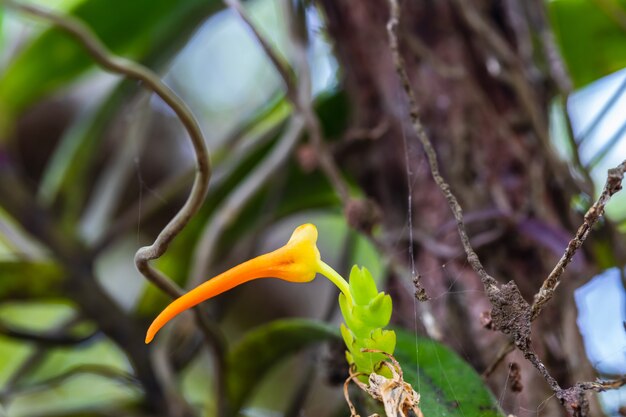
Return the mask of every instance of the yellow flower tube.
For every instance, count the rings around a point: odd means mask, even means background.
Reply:
[[[305,224],[296,228],[286,245],[274,251],[249,260],[205,282],[172,302],[158,315],[149,328],[144,342],[150,343],[158,331],[169,321],[182,312],[208,299],[220,294],[248,281],[260,278],[277,278],[292,282],[308,282],[314,279],[317,273],[321,273],[328,278],[351,300],[348,283],[335,271],[321,260],[316,244],[318,234],[316,227],[312,224]]]

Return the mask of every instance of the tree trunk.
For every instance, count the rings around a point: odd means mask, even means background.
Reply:
[[[557,86],[567,87],[567,79],[557,61],[550,58],[549,32],[541,2],[492,1],[468,2],[461,0],[435,1],[405,1],[400,4],[399,46],[419,105],[419,116],[436,149],[442,173],[461,202],[472,242],[486,269],[502,283],[514,280],[529,303],[560,256],[581,219],[570,208],[571,198],[589,183],[577,184],[566,166],[556,158],[549,142],[547,115],[549,100],[558,93]],[[482,373],[493,360],[506,337],[485,328],[478,317],[491,309],[478,276],[471,270],[462,251],[450,209],[434,181],[409,117],[407,99],[394,67],[386,28],[390,8],[385,0],[320,0],[354,112],[351,126],[356,136],[349,150],[337,157],[381,208],[383,228],[389,232],[389,246],[398,259],[408,259],[407,216],[411,215],[416,266],[428,295],[433,299],[429,303],[444,340]],[[488,381],[506,411],[518,415],[557,415],[564,411],[553,397],[549,386],[520,354],[510,354]],[[533,347],[562,387],[569,387],[581,378],[594,379],[590,365],[569,371],[566,351],[583,352],[579,335],[565,339],[560,325],[574,312],[572,301],[554,300],[533,327]],[[574,278],[591,276],[592,263],[577,255],[556,298],[571,300]],[[413,302],[405,293],[396,307],[396,320],[413,326]],[[518,362],[522,373],[522,392],[512,392],[508,362]],[[407,204],[407,177],[410,181],[412,208],[409,215]],[[575,341],[579,349],[562,349],[562,343]],[[547,43],[537,46],[537,35]]]

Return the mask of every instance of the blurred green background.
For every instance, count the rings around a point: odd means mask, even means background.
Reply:
[[[59,233],[75,236],[91,259],[94,278],[123,311],[145,326],[169,301],[134,269],[133,256],[138,247],[146,245],[186,198],[194,165],[194,154],[175,115],[159,98],[141,91],[140,85],[99,70],[77,42],[41,21],[2,7],[0,2],[0,145],[24,156],[25,186],[34,192],[38,204],[57,215]],[[375,277],[384,277],[388,261],[367,238],[348,228],[338,197],[320,172],[306,169],[306,146],[296,147],[298,157],[284,157],[270,176],[233,211],[227,203],[276,149],[292,112],[278,74],[246,27],[217,0],[41,0],[33,2],[83,19],[112,51],[150,66],[192,108],[204,132],[215,170],[206,204],[155,265],[182,286],[197,261],[196,244],[203,234],[213,233],[215,240],[207,266],[215,274],[251,256],[282,246],[296,225],[312,221],[319,228],[319,247],[325,260],[345,275],[353,264],[366,266]],[[33,238],[3,207],[7,201],[0,202],[0,414],[12,417],[41,416],[142,415],[143,392],[126,353],[80,314],[76,305],[66,297],[66,274],[46,245]],[[281,416],[294,405],[301,389],[310,389],[305,416],[348,415],[340,387],[328,384],[325,372],[314,371],[332,348],[317,342],[333,342],[342,351],[337,339],[336,290],[320,278],[305,287],[272,281],[249,284],[214,302],[209,309],[237,357],[228,360],[244,363],[256,360],[247,354],[265,352],[268,363],[247,376],[234,376],[247,416]],[[565,104],[555,99],[550,116],[552,145],[566,162],[578,157],[600,190],[607,171],[626,156],[626,29],[591,0],[553,0],[546,3],[557,41],[576,88]],[[214,358],[202,347],[189,316],[170,329],[153,353],[158,361],[159,349],[166,351],[179,376],[168,389],[178,392],[201,415],[215,415]],[[350,112],[322,17],[313,3],[304,5],[309,57],[316,108],[326,137],[338,138],[345,132]],[[422,367],[450,371],[450,378],[468,386],[474,382],[490,407],[497,404],[469,366],[443,347],[426,340],[414,340],[408,332],[398,355],[409,358],[414,347],[424,346]],[[626,337],[620,329],[626,305],[620,280],[611,278],[597,290],[617,294],[616,302],[595,310],[587,328],[605,327],[603,344],[625,352]],[[284,8],[277,0],[256,0],[245,3],[254,21],[283,57],[292,56]],[[626,228],[626,194],[618,194],[608,207],[609,219]],[[624,374],[626,361],[623,355],[612,359],[611,372]],[[605,407],[610,412],[626,402],[613,392]],[[17,144],[7,140],[17,129],[30,139]],[[348,178],[354,196],[363,196],[355,180]],[[480,416],[478,406],[454,412]],[[626,14],[625,1],[606,0]],[[265,329],[255,341],[250,329],[264,325]],[[589,356],[594,356],[593,339],[585,339]],[[426,405],[434,410],[425,416],[443,415],[436,405]],[[458,400],[464,393],[445,393]],[[33,335],[43,335],[40,341],[28,339]],[[282,323],[285,317],[304,318]],[[46,134],[56,140],[42,141]],[[566,126],[570,116],[572,132]]]

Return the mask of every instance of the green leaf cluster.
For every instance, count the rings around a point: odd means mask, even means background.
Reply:
[[[367,269],[354,266],[351,271],[349,281],[351,300],[344,294],[340,294],[339,301],[341,311],[345,321],[341,326],[341,333],[348,349],[346,357],[350,365],[355,367],[356,371],[368,374],[381,371],[379,364],[387,358],[381,353],[362,352],[363,349],[378,350],[389,354],[393,354],[396,342],[396,336],[394,331],[384,329],[390,321],[392,310],[392,302],[391,297],[383,292],[378,292],[375,281]]]

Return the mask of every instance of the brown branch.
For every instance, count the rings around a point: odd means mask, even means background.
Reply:
[[[322,170],[345,206],[350,199],[349,188],[341,172],[334,161],[332,156],[326,148],[321,127],[312,105],[311,88],[311,80],[306,51],[306,41],[302,39],[300,34],[290,25],[290,33],[298,76],[298,83],[293,82],[293,71],[284,60],[269,43],[260,32],[250,18],[239,0],[224,0],[226,4],[234,10],[241,18],[244,23],[248,26],[281,77],[287,88],[287,97],[297,112],[304,118],[312,145],[316,149]],[[294,16],[291,9],[289,15]]]
[[[551,299],[560,281],[561,277],[567,266],[570,263],[576,252],[582,245],[590,231],[593,227],[603,215],[605,210],[606,205],[612,196],[622,188],[622,182],[626,168],[626,160],[614,168],[609,170],[606,182],[602,192],[597,200],[585,214],[583,223],[577,231],[574,237],[569,243],[563,255],[543,283],[539,291],[535,296],[532,311],[531,319],[534,320],[541,312],[546,303]]]
[[[608,171],[606,183],[600,196],[597,200],[587,212],[584,217],[583,223],[579,228],[573,239],[571,239],[564,253],[551,272],[543,283],[541,288],[534,298],[535,301],[531,307],[531,321],[533,321],[538,317],[546,303],[553,297],[554,293],[567,266],[573,258],[576,252],[584,242],[589,232],[604,214],[606,204],[608,203],[613,194],[621,190],[623,177],[626,170],[626,160],[616,167]],[[483,373],[484,378],[490,376],[506,356],[515,349],[512,341],[502,346],[496,357]]]
[[[235,11],[249,27],[267,54],[288,87],[287,97],[297,112],[304,117],[311,143],[316,151],[322,171],[341,200],[347,213],[351,208],[355,208],[358,212],[356,217],[367,216],[367,212],[372,208],[369,202],[356,201],[351,199],[348,185],[326,145],[318,118],[313,108],[313,100],[311,94],[311,76],[306,54],[306,40],[301,27],[301,23],[296,17],[297,13],[292,2],[286,1],[286,6],[290,20],[289,27],[295,65],[299,79],[296,85],[291,84],[291,80],[287,75],[292,73],[283,66],[283,61],[255,27],[253,23],[246,13],[239,0],[225,0]],[[393,254],[380,238],[373,235],[370,230],[357,229],[365,233],[379,251],[386,254],[387,259],[395,270],[400,272],[404,276],[410,276],[414,278],[405,268],[395,262]],[[417,291],[420,295],[420,300],[429,299],[418,280],[416,287]],[[424,305],[422,309],[424,316],[431,317],[430,306]],[[428,320],[431,324],[425,326],[429,329],[435,328],[434,320]],[[433,332],[432,335],[439,335],[439,332]],[[353,226],[348,215],[348,222]]]
[[[596,381],[577,383],[576,386],[584,390],[592,390],[598,392],[605,391],[611,389],[617,389],[622,387],[626,385],[626,375],[621,377],[613,380],[603,381]]]
[[[5,4],[24,13],[45,19],[67,32],[83,45],[92,58],[106,70],[140,81],[162,99],[176,114],[189,134],[196,157],[196,174],[189,197],[181,209],[161,231],[152,245],[140,248],[135,255],[135,263],[137,268],[145,277],[170,296],[178,298],[183,292],[165,275],[151,266],[149,262],[163,255],[171,242],[188,223],[201,206],[207,192],[211,175],[211,169],[207,147],[199,125],[187,105],[149,69],[139,64],[113,54],[84,23],[70,16],[65,16],[40,7],[10,0],[0,0]],[[226,413],[225,396],[221,390],[225,389],[223,372],[224,352],[223,341],[216,329],[200,312],[195,310],[196,319],[207,341],[217,357],[218,388],[219,415]],[[83,300],[82,306],[94,313],[95,307]],[[79,292],[84,284],[76,275],[75,283],[81,286],[72,290]],[[115,328],[109,330],[115,333]]]
[[[296,85],[294,72],[287,61],[279,55],[257,28],[239,0],[224,0],[224,3],[239,16],[252,32],[255,38],[262,48],[268,58],[279,74],[285,85],[287,91],[287,95],[291,101],[295,101],[298,89]]]
[[[201,206],[208,187],[211,171],[207,148],[200,128],[195,118],[185,103],[149,69],[135,62],[114,55],[108,49],[95,35],[89,28],[80,21],[70,16],[64,16],[55,12],[36,6],[11,0],[1,0],[7,5],[24,13],[42,18],[65,30],[84,46],[93,59],[106,70],[140,81],[161,98],[173,110],[189,133],[196,156],[197,169],[196,176],[189,198],[177,214],[165,227],[151,246],[140,248],[135,257],[135,262],[139,271],[159,288],[173,297],[179,296],[180,292],[174,284],[165,276],[151,267],[148,261],[156,259],[164,253],[170,243],[185,226]]]
[[[605,187],[599,199],[585,216],[585,222],[569,245],[563,257],[545,282],[532,307],[528,305],[522,297],[517,286],[512,282],[499,288],[495,279],[486,272],[471,245],[466,231],[461,207],[449,186],[441,176],[435,150],[423,127],[419,118],[419,108],[399,49],[398,32],[400,13],[398,0],[389,0],[390,12],[388,27],[389,41],[395,66],[409,101],[410,118],[415,132],[423,146],[428,160],[432,176],[444,195],[454,215],[459,233],[468,261],[483,283],[488,298],[492,305],[492,317],[495,328],[511,336],[514,344],[534,366],[550,386],[561,402],[572,415],[577,408],[585,411],[587,406],[581,390],[576,388],[562,389],[532,349],[530,338],[530,323],[539,313],[552,296],[561,275],[592,227],[603,214],[605,205],[613,194],[621,189],[621,184],[626,168],[626,161],[610,171]],[[491,46],[500,50],[502,45],[491,42]],[[509,347],[505,347],[500,356],[504,357]],[[466,17],[474,18],[472,14]]]
[[[469,263],[480,278],[489,299],[498,291],[497,280],[487,273],[471,245],[464,223],[462,209],[457,199],[451,190],[449,185],[441,176],[435,150],[419,118],[419,108],[399,49],[398,32],[400,10],[397,0],[389,0],[390,10],[390,17],[387,27],[391,50],[395,67],[409,101],[410,118],[415,132],[423,147],[427,158],[433,179],[441,190],[454,216],[461,241]]]

